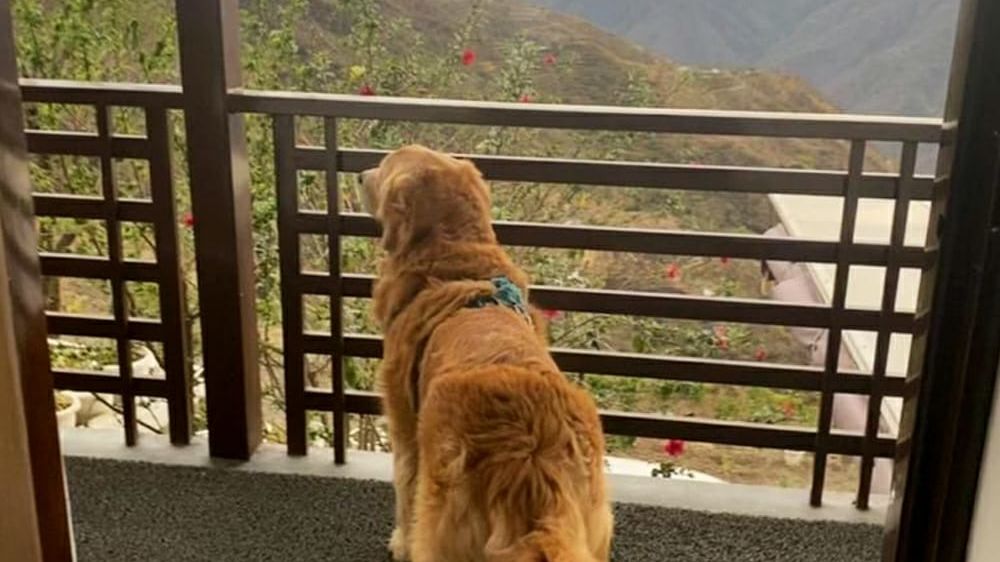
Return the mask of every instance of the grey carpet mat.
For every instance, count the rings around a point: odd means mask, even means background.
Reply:
[[[389,561],[384,545],[391,526],[392,492],[388,483],[207,469],[94,459],[68,458],[67,468],[78,553],[80,562],[236,561],[341,562]],[[615,562],[714,562],[789,561],[856,562],[879,560],[880,526],[757,518],[620,504],[616,508]]]

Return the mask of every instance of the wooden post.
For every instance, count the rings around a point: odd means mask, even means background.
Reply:
[[[227,92],[240,86],[238,0],[176,0],[180,56],[195,235],[210,448],[212,456],[239,459],[249,458],[261,440],[261,407],[258,365],[250,181],[242,116],[230,114],[227,108]]]
[[[34,481],[31,466],[27,421],[25,416],[15,331],[13,325],[13,307],[7,281],[6,250],[0,245],[0,306],[0,478],[5,488],[5,507],[0,512],[0,536],[5,537],[0,543],[0,559],[7,560],[42,561],[41,532],[33,489]]]
[[[1000,352],[1000,99],[1000,2],[989,0],[963,0],[944,121],[951,137],[940,153],[927,247],[938,251],[937,265],[922,278],[917,311],[918,324],[906,383],[894,478],[897,495],[889,511],[883,560],[891,562],[964,562]]]
[[[74,560],[73,545],[56,421],[52,379],[46,337],[47,333],[24,132],[10,5],[9,0],[0,0],[0,230],[2,241],[0,245],[0,486],[4,488],[0,520],[0,560],[61,562]]]

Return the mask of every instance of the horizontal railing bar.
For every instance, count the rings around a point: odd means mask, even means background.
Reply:
[[[532,299],[544,308],[602,314],[622,314],[652,317],[805,327],[827,328],[834,314],[840,317],[839,323],[844,329],[875,330],[881,325],[881,312],[877,310],[850,309],[835,311],[824,305],[784,303],[746,299],[704,297],[687,295],[549,287],[533,287]],[[894,332],[912,333],[912,314],[890,313],[886,323]]]
[[[749,386],[819,392],[823,369],[816,367],[740,361],[708,359],[619,352],[594,351],[554,347],[550,352],[562,371],[639,378],[741,386]],[[344,337],[344,352],[346,356],[375,359],[382,358],[382,339],[376,335],[349,334]],[[871,375],[857,371],[845,370],[838,373],[832,382],[835,393],[868,395],[871,390]],[[330,355],[332,348],[332,336],[328,333],[307,332],[303,337],[304,353]],[[904,380],[900,377],[885,378],[884,392],[885,396],[902,396]]]
[[[45,79],[30,79],[22,78],[19,82],[24,102],[78,104],[93,105],[100,104],[118,106],[161,106],[171,108],[181,108],[183,104],[182,90],[180,86],[160,84],[97,82]]]
[[[53,369],[54,387],[61,390],[114,394],[121,395],[125,393],[125,382],[118,375],[106,372],[65,369]],[[129,385],[133,395],[161,398],[168,398],[166,380],[136,377],[131,379]]]
[[[381,407],[380,398],[377,393],[365,391],[345,391],[345,408],[348,413],[375,415],[381,415]],[[333,396],[332,392],[315,389],[307,389],[305,393],[304,404],[306,410],[321,411],[333,411]]]
[[[864,115],[642,108],[553,104],[533,104],[455,100],[364,96],[298,92],[235,90],[228,95],[229,111],[328,116],[332,117],[482,125],[659,132],[776,137],[846,139],[859,138],[876,141],[909,141],[937,143],[944,137],[941,119]],[[21,79],[22,98],[28,102],[39,102],[133,106],[156,105],[172,108],[182,108],[182,92],[179,86],[126,83],[110,83],[39,79]]]
[[[593,250],[668,255],[713,256],[744,259],[775,260],[821,263],[837,262],[838,251],[846,252],[849,263],[856,265],[886,265],[890,247],[878,244],[856,243],[843,248],[835,241],[756,235],[687,232],[647,229],[628,229],[594,226],[574,226],[506,221],[495,221],[493,227],[501,243],[516,246]],[[368,214],[340,214],[341,235],[371,237],[381,236],[381,228]],[[326,234],[328,217],[326,213],[304,210],[296,216],[296,225],[299,233]],[[900,267],[922,268],[929,262],[924,250],[918,247],[905,247],[899,250]]]
[[[872,309],[850,309],[835,311],[826,305],[728,298],[715,298],[686,295],[610,290],[533,286],[531,290],[531,300],[539,306],[555,310],[650,317],[804,327],[827,328],[833,316],[837,316],[839,325],[845,330],[877,330],[882,324],[881,311]],[[373,276],[361,274],[345,274],[343,280],[344,297],[370,298]],[[913,333],[913,313],[893,312],[886,315],[885,324],[891,331],[899,333]],[[303,273],[299,282],[304,291],[320,281],[307,279],[314,274]]]
[[[319,272],[306,272],[301,274],[298,278],[291,280],[297,290],[303,294],[316,295],[329,294],[331,285],[331,278],[328,274]]]
[[[163,341],[162,324],[157,320],[130,318],[125,329],[125,333],[121,333],[121,328],[115,319],[109,316],[81,315],[62,313],[46,312],[48,330],[50,335],[59,335],[110,338],[115,339],[122,338],[145,341]]]
[[[822,369],[816,367],[740,361],[663,356],[618,352],[604,352],[556,348],[551,351],[561,370],[572,372],[580,372],[622,376],[743,386],[751,386],[820,392]],[[871,394],[871,376],[857,371],[842,371],[834,377],[832,385],[836,393]],[[902,378],[885,380],[884,394],[888,396],[902,396]]]
[[[812,429],[751,423],[691,418],[680,418],[651,414],[640,414],[609,411],[601,411],[601,417],[606,433],[651,438],[675,438],[698,442],[707,442],[724,445],[803,451],[815,451],[816,433]],[[381,409],[378,395],[372,392],[348,391],[346,395],[347,411],[351,413],[378,415]],[[854,456],[862,454],[862,436],[834,433],[827,439],[829,453]],[[308,390],[306,394],[305,404],[307,409],[318,411],[333,411],[332,393],[318,390]],[[876,440],[875,457],[890,458],[894,455],[895,447],[893,440],[884,437]]]
[[[941,119],[858,115],[674,109],[520,103],[348,95],[300,92],[237,90],[228,95],[229,110],[235,112],[326,116],[344,118],[500,126],[588,130],[606,130],[667,133],[834,139],[864,139],[876,141],[910,141],[936,143],[943,137]]]
[[[104,149],[105,140],[93,133],[66,131],[50,131],[26,130],[28,152],[47,155],[100,156]],[[111,154],[115,158],[149,159],[149,144],[145,137],[130,135],[116,135],[111,137]]]
[[[307,332],[302,335],[302,353],[321,355],[331,355],[333,351],[333,340],[330,333]],[[353,342],[351,337],[344,336],[344,355],[363,358],[381,358],[381,339],[373,343],[368,337],[360,342]],[[359,343],[365,347],[361,348],[353,347]]]
[[[141,222],[154,222],[156,211],[151,200],[139,200],[121,199],[116,202],[110,202],[99,197],[63,194],[35,193],[33,197],[36,215],[40,216],[103,220],[107,219],[110,207],[117,220]]]
[[[46,253],[41,253],[40,258],[43,276],[72,277],[94,279],[111,279],[114,273],[110,260],[104,257]],[[135,281],[158,282],[159,277],[158,263],[151,261],[125,260],[122,264],[122,274],[125,280]]]
[[[846,188],[847,172],[834,170],[806,170],[774,168],[584,160],[455,154],[475,162],[487,180],[653,188],[704,191],[842,196]],[[389,151],[343,149],[338,152],[338,170],[345,172],[359,172],[377,165]],[[866,173],[860,187],[862,197],[890,199],[894,197],[899,175],[880,173]],[[326,170],[328,156],[323,147],[298,147],[295,152],[297,168],[305,170]],[[914,179],[910,195],[913,200],[928,200],[932,197],[933,177],[921,176]]]
[[[348,356],[358,357],[372,359],[381,359],[383,355],[382,337],[363,334],[348,334],[343,337],[344,341],[344,354]],[[325,334],[329,337],[331,335]]]
[[[704,419],[678,418],[653,414],[602,412],[601,416],[605,431],[610,434],[652,438],[674,438],[725,445],[790,450],[810,452],[815,450],[816,432],[810,429],[784,426],[780,427],[762,424]],[[828,453],[855,456],[861,454],[863,437],[832,433],[827,440]],[[895,445],[893,440],[886,438],[878,438],[875,445],[877,457],[890,458],[894,455]]]

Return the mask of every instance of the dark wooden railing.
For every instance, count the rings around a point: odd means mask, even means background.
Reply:
[[[36,197],[38,215],[84,217],[105,221],[112,236],[121,220],[152,222],[157,234],[157,263],[125,261],[114,248],[107,259],[43,256],[46,275],[102,278],[112,281],[115,314],[108,318],[49,315],[51,333],[111,337],[118,341],[120,376],[66,371],[55,374],[60,388],[120,394],[128,405],[136,394],[168,398],[172,440],[183,444],[190,433],[190,376],[184,361],[181,299],[165,110],[216,111],[191,96],[216,95],[230,118],[255,112],[273,116],[280,248],[288,444],[290,454],[306,453],[306,413],[313,410],[333,413],[335,461],[346,461],[346,414],[376,414],[380,409],[376,394],[345,388],[342,365],[346,357],[378,358],[381,354],[380,338],[343,332],[342,299],[370,297],[372,277],[340,272],[340,238],[378,236],[378,226],[367,216],[339,212],[338,173],[355,173],[378,163],[381,151],[339,147],[334,140],[339,119],[369,119],[496,126],[842,140],[851,143],[849,165],[845,171],[591,161],[468,155],[491,180],[843,197],[840,237],[833,241],[635,229],[498,222],[495,230],[508,245],[827,263],[837,266],[832,303],[821,305],[607,290],[535,287],[532,298],[545,307],[569,311],[822,328],[829,331],[825,366],[813,367],[562,349],[552,350],[562,369],[599,374],[802,390],[821,393],[819,420],[815,429],[608,411],[602,414],[608,433],[814,452],[812,503],[821,503],[828,454],[862,457],[858,504],[867,505],[874,459],[894,456],[894,439],[878,432],[882,397],[906,395],[903,379],[885,376],[890,334],[915,332],[923,319],[894,310],[900,268],[926,269],[936,259],[935,250],[903,246],[909,202],[933,199],[943,182],[913,173],[918,145],[949,142],[938,120],[838,115],[732,112],[522,104],[251,91],[225,87],[225,63],[233,53],[221,53],[204,64],[216,64],[199,79],[220,86],[213,89],[185,82],[186,92],[177,87],[28,80],[21,82],[26,101],[93,105],[102,119],[110,106],[140,107],[146,111],[147,133],[143,138],[112,135],[103,125],[97,134],[29,131],[31,152],[99,156],[104,170],[117,157],[149,159],[153,183],[153,201],[118,200],[107,173],[102,198]],[[245,456],[252,452],[260,414],[247,404],[253,394],[224,395],[226,386],[256,383],[254,369],[226,370],[252,350],[245,338],[207,364],[209,425],[214,455]],[[892,237],[887,246],[853,241],[858,202],[861,198],[894,199]],[[195,231],[200,269],[208,248],[212,255],[241,255],[250,241],[232,233],[249,224],[248,210],[229,204],[227,229]],[[881,309],[872,310],[846,306],[848,271],[858,265],[885,267],[887,272]],[[130,377],[127,352],[128,339],[163,341],[168,353],[166,382]],[[126,280],[156,281],[161,287],[161,319],[137,322],[123,314],[121,284]],[[873,374],[843,370],[837,364],[843,330],[878,332]],[[848,434],[830,429],[836,392],[870,396],[869,416],[864,434]],[[328,197],[327,212],[300,211],[296,197],[298,170],[325,171]],[[218,342],[253,318],[253,303],[234,297],[213,312]],[[864,172],[865,151],[873,140],[902,146],[901,170],[895,174]],[[330,270],[302,273],[297,240],[302,233],[327,236]],[[333,357],[334,373],[331,392],[305,388],[304,355],[324,354]],[[331,304],[329,332],[314,333],[303,330],[303,295],[327,295]],[[194,205],[243,195],[211,174],[191,174]],[[325,146],[297,146],[294,121],[299,116],[323,117]],[[225,118],[201,123],[239,148],[243,130]],[[239,259],[208,266],[233,284],[241,276]],[[132,405],[125,410],[127,441],[135,441],[135,414]],[[213,425],[213,411],[243,418],[237,424]],[[211,41],[222,38],[222,29],[197,29]],[[234,14],[221,14],[224,29]]]
[[[117,135],[111,132],[109,110],[115,102],[96,90],[88,95],[73,96],[73,103],[95,107],[98,127],[96,133],[27,131],[28,149],[33,154],[97,157],[100,161],[101,197],[55,194],[34,194],[36,216],[97,220],[104,222],[107,236],[108,257],[42,253],[41,257],[42,273],[50,277],[69,277],[106,280],[111,283],[112,315],[106,317],[56,313],[48,313],[49,334],[115,339],[117,349],[119,374],[115,376],[104,373],[65,369],[53,371],[57,388],[121,395],[127,444],[135,443],[137,423],[135,396],[166,398],[168,402],[171,441],[178,444],[187,443],[191,432],[191,375],[186,352],[187,344],[183,320],[184,288],[178,250],[178,238],[166,97],[146,97],[138,106],[145,114],[145,136]],[[137,159],[148,161],[151,199],[124,199],[119,197],[113,165],[117,159]],[[155,238],[155,262],[122,258],[121,226],[122,221],[151,225]],[[133,377],[130,344],[132,340],[162,343],[166,379],[162,380]],[[130,318],[126,310],[125,282],[149,282],[158,285],[160,318],[155,320]],[[58,90],[25,88],[28,101],[64,101]]]
[[[841,116],[544,106],[436,100],[394,99],[274,92],[238,92],[229,99],[236,109],[274,114],[280,213],[283,301],[289,323],[284,325],[286,363],[297,370],[288,372],[289,443],[290,451],[305,451],[305,410],[332,411],[341,425],[343,413],[374,413],[379,409],[375,394],[343,389],[342,375],[335,374],[333,393],[302,389],[302,354],[332,354],[336,366],[343,357],[380,358],[380,339],[369,336],[339,333],[341,298],[371,296],[371,276],[339,273],[339,244],[331,240],[342,236],[377,237],[379,227],[367,216],[339,213],[333,196],[327,212],[299,211],[296,196],[298,170],[324,171],[335,194],[337,173],[355,173],[376,165],[385,153],[378,151],[295,145],[293,118],[302,115],[325,117],[327,139],[334,138],[337,117],[465,124],[659,132],[839,139],[852,143],[848,171],[805,170],[587,161],[467,155],[492,180],[742,192],[843,196],[845,202],[839,241],[820,241],[759,236],[499,222],[494,226],[501,242],[508,245],[830,263],[838,266],[832,304],[824,305],[603,290],[533,287],[532,300],[547,308],[593,313],[823,328],[829,331],[825,367],[807,367],[560,349],[553,350],[558,363],[565,371],[817,391],[822,395],[817,430],[618,412],[602,413],[608,433],[650,437],[671,437],[725,444],[807,451],[815,453],[812,499],[820,503],[827,454],[861,456],[864,467],[859,485],[859,505],[867,505],[874,457],[892,458],[894,441],[877,433],[883,396],[904,396],[903,378],[885,376],[890,334],[914,332],[914,315],[894,310],[900,267],[924,269],[935,257],[932,251],[902,245],[911,200],[929,200],[936,186],[933,178],[913,174],[918,144],[943,141],[942,124],[932,120]],[[891,242],[887,245],[856,243],[853,237],[859,198],[895,199]],[[885,266],[887,273],[881,310],[865,310],[846,307],[848,271],[853,265]],[[874,373],[841,372],[837,362],[844,329],[878,332]],[[851,435],[830,430],[835,393],[855,393],[870,396],[869,417],[864,435]],[[869,140],[895,140],[904,146],[899,174],[864,174],[864,154]],[[330,274],[301,273],[296,252],[301,234],[327,235],[330,239]],[[302,295],[329,295],[333,307],[331,333],[302,333]],[[339,430],[334,445],[343,458],[343,429]]]

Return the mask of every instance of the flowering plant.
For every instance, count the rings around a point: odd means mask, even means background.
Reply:
[[[671,439],[664,442],[663,451],[670,459],[660,463],[657,468],[652,469],[650,476],[664,478],[672,478],[675,476],[684,476],[690,478],[695,477],[692,472],[677,465],[675,460],[684,454],[686,447],[685,441],[678,439]]]

